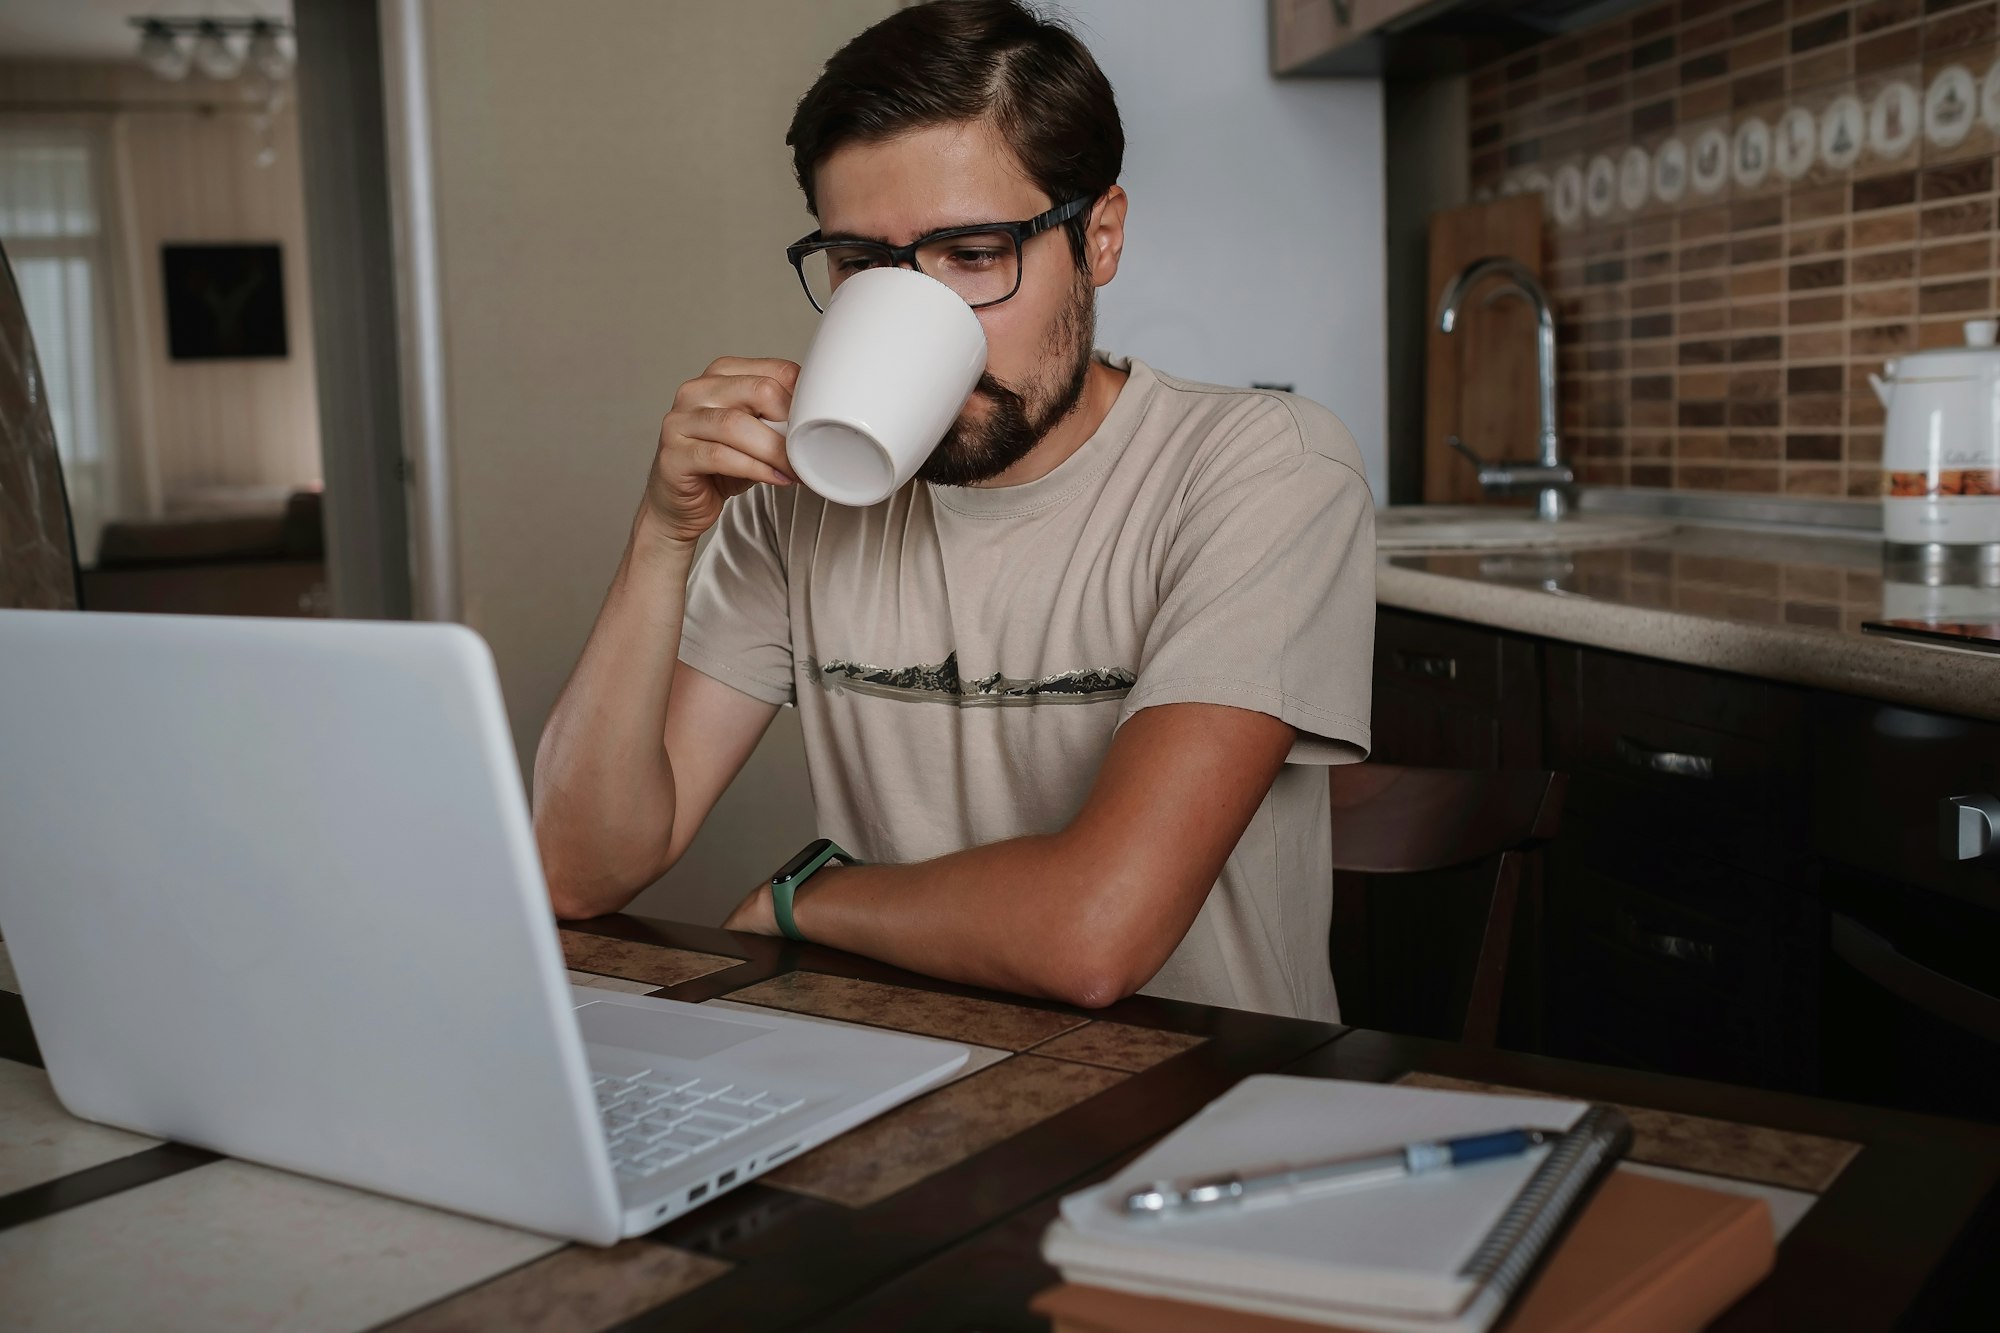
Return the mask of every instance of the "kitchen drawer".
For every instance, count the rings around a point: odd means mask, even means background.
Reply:
[[[1686,822],[1670,812],[1659,813],[1656,802],[1638,806],[1628,802],[1603,811],[1584,808],[1571,809],[1556,843],[1561,871],[1593,875],[1643,891],[1727,929],[1761,935],[1801,932],[1813,917],[1808,893],[1798,885],[1803,873],[1788,881],[1740,865],[1743,852],[1709,830],[1707,836],[1687,837]]]
[[[1502,694],[1501,648],[1505,637],[1498,632],[1460,623],[1385,612],[1379,612],[1375,642],[1375,679],[1444,696],[1496,702]]]
[[[1800,754],[1774,744],[1632,709],[1607,707],[1585,712],[1577,721],[1566,743],[1552,758],[1581,779],[1571,803],[1581,808],[1595,797],[1632,792],[1715,808],[1718,815],[1765,820],[1781,817],[1786,807],[1802,807]],[[1589,779],[1592,775],[1608,779],[1611,785],[1599,791]]]
[[[1803,692],[1771,682],[1591,649],[1568,649],[1569,660],[1560,672],[1552,672],[1552,684],[1572,694],[1571,706],[1585,718],[1609,710],[1642,714],[1696,726],[1711,732],[1779,743],[1799,736],[1806,704]]]
[[[1939,809],[1945,797],[1977,793],[2000,798],[2000,724],[1931,713],[1846,696],[1816,695],[1813,704],[1814,758],[1812,780],[1812,823],[1815,851],[1828,862],[1860,868],[1891,881],[1933,889],[1986,908],[2000,907],[2000,856],[1964,862],[1945,858],[1939,847]]]

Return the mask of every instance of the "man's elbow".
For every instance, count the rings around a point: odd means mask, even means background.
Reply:
[[[1141,982],[1132,981],[1125,975],[1107,970],[1091,970],[1075,974],[1060,984],[1056,998],[1076,1007],[1089,1010],[1103,1009],[1136,992]]]

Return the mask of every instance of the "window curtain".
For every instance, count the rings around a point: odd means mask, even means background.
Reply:
[[[119,513],[120,467],[110,233],[105,136],[99,127],[78,124],[0,125],[0,235],[11,261],[41,365],[60,458],[71,501],[78,550],[87,564],[93,558],[103,522]]]

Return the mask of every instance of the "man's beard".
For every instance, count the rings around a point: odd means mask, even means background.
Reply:
[[[1094,286],[1080,274],[1070,299],[1052,329],[1047,343],[1054,356],[1067,361],[1067,375],[1059,382],[1020,392],[983,373],[973,392],[988,397],[991,407],[981,420],[969,420],[963,415],[956,420],[916,474],[918,479],[936,485],[968,487],[997,477],[1023,458],[1080,403],[1091,363],[1094,326]]]

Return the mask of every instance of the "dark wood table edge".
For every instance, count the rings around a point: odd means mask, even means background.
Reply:
[[[1942,1328],[1959,1326],[2000,1327],[2000,1221],[2000,1129],[1963,1120],[1499,1050],[1472,1050],[1444,1042],[1355,1029],[1334,1045],[1310,1053],[1286,1068],[1289,1073],[1384,1082],[1415,1071],[1847,1140],[1862,1149],[1784,1240],[1773,1274],[1712,1327],[1716,1333],[1775,1328]]]

